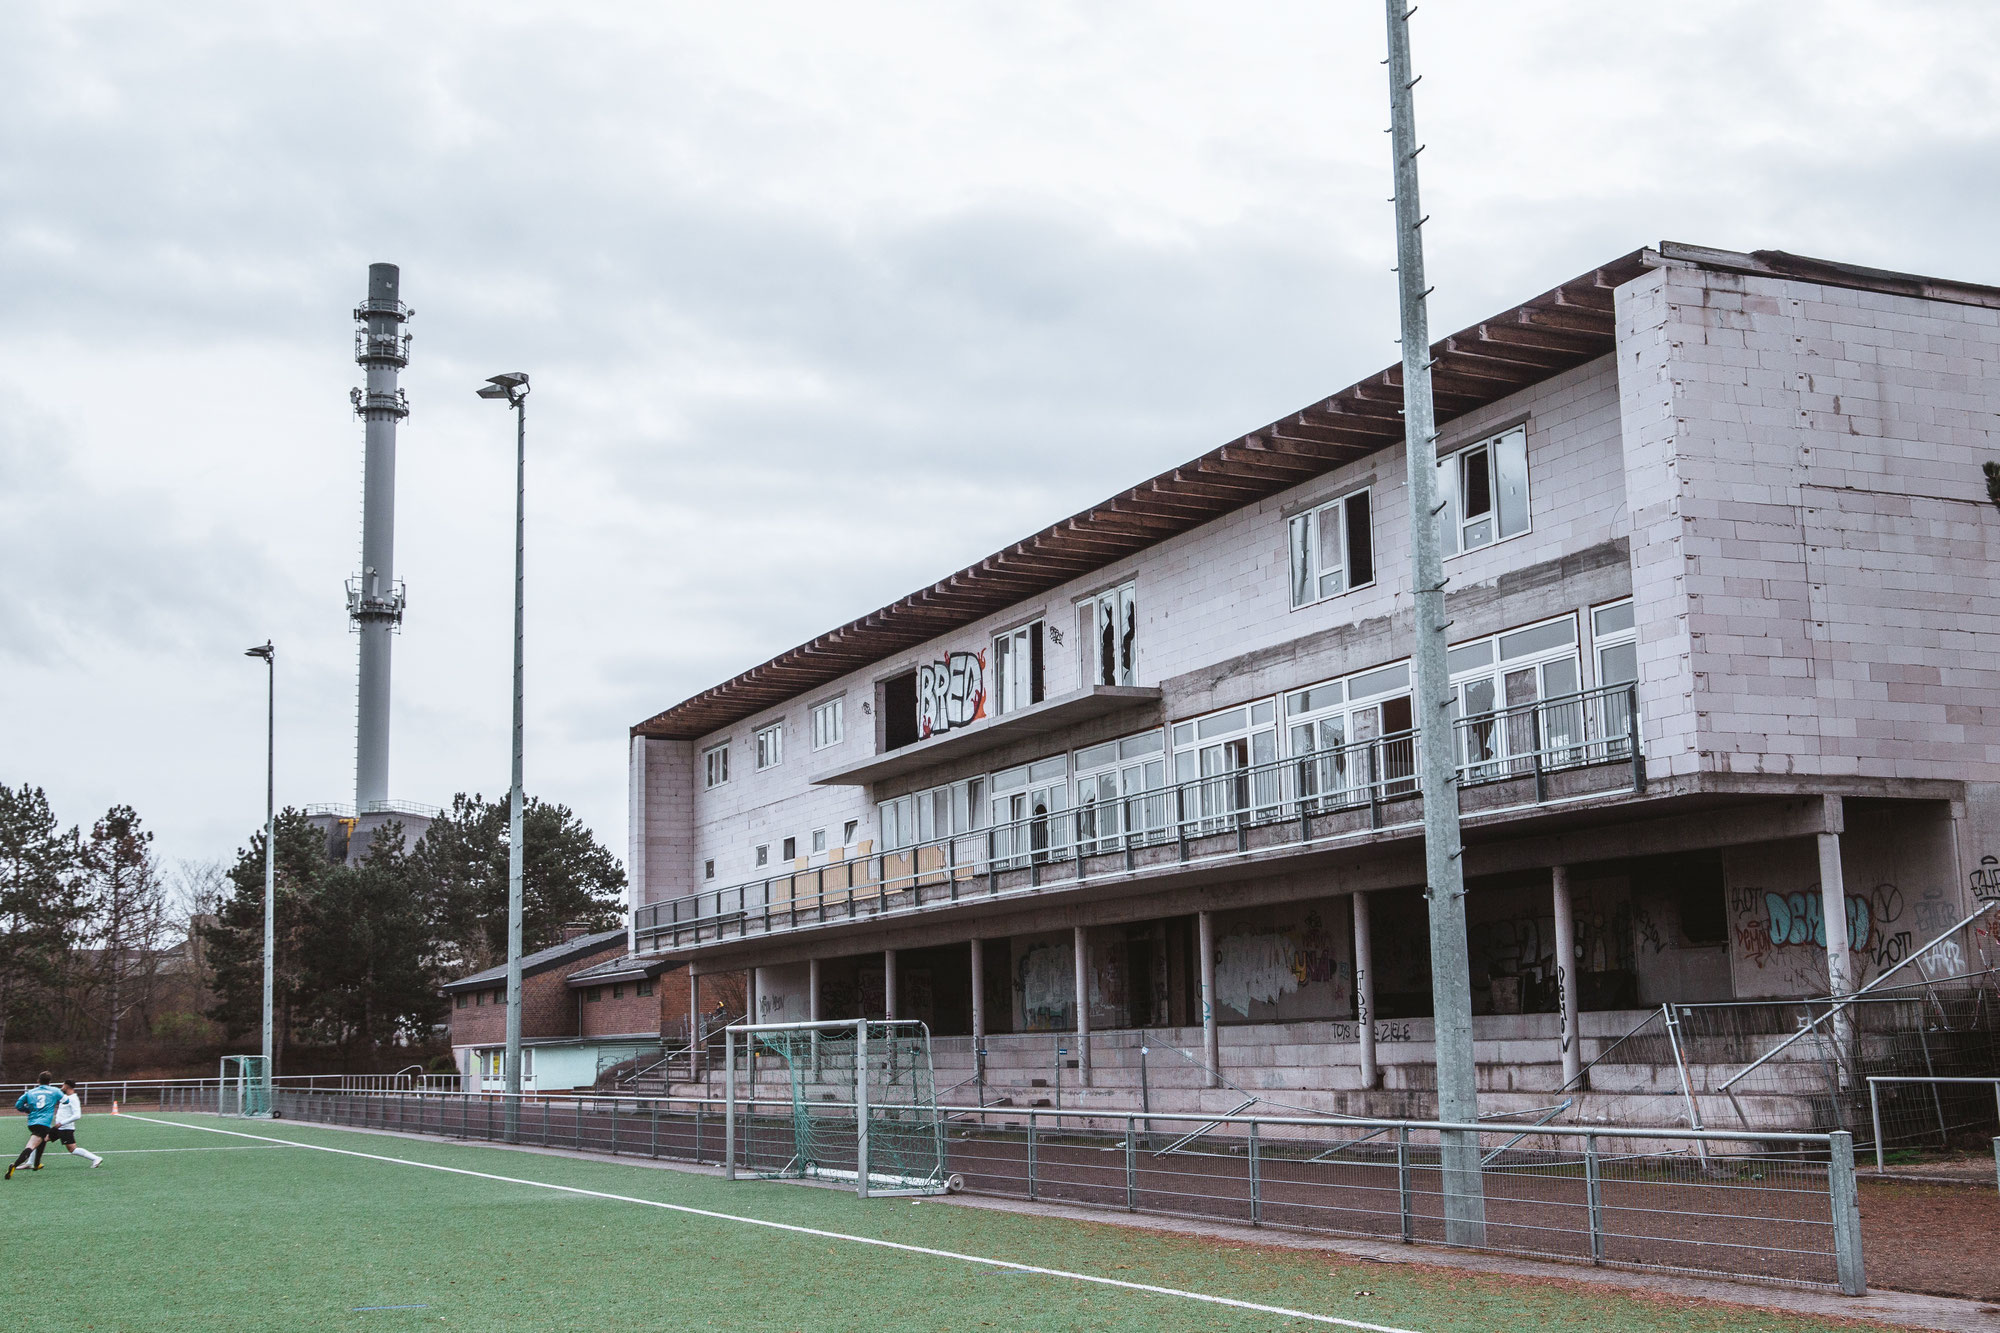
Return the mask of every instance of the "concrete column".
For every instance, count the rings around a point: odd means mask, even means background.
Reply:
[[[885,1017],[892,1020],[897,1018],[896,950],[886,948],[883,952],[884,964],[884,989]]]
[[[1199,967],[1200,1009],[1203,1032],[1204,1062],[1207,1068],[1207,1087],[1219,1088],[1219,1044],[1215,1008],[1215,951],[1212,913],[1203,910],[1197,917]]]
[[[746,969],[745,1001],[746,1007],[745,1022],[753,1024],[760,1022],[760,1007],[758,1002],[760,990],[761,969],[754,966]]]
[[[1078,926],[1073,928],[1073,958],[1075,991],[1076,1039],[1079,1081],[1082,1086],[1091,1086],[1091,1076],[1088,979],[1088,948],[1086,927]]]
[[[1580,1014],[1577,997],[1575,924],[1567,865],[1556,865],[1551,871],[1554,930],[1554,948],[1557,970],[1559,1017],[1559,1046],[1565,1090],[1574,1090],[1581,1078]]]
[[[976,937],[969,941],[970,959],[971,1008],[972,1042],[976,1074],[983,1068],[982,1049],[986,1031],[984,989],[985,985],[983,941]]]
[[[1840,852],[1840,833],[1822,832],[1817,835],[1817,844],[1830,995],[1837,999],[1853,991],[1852,960]],[[1853,1020],[1849,1010],[1839,1010],[1833,1017],[1831,1026],[1837,1050],[1841,1084],[1846,1087],[1853,1073],[1849,1057],[1854,1050]],[[1828,805],[1834,805],[1838,798],[1829,798]]]
[[[687,1026],[687,1034],[690,1044],[690,1077],[699,1078],[701,1071],[701,1045],[700,1041],[701,1007],[699,978],[691,962],[688,967],[689,1007]]]
[[[808,1020],[814,1022],[822,1021],[821,1004],[821,959],[813,958],[808,961]]]
[[[1380,1079],[1375,1031],[1374,978],[1369,894],[1364,891],[1352,894],[1357,1033],[1359,1046],[1359,1067],[1363,1088],[1378,1087]]]

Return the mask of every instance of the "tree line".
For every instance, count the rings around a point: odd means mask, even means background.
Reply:
[[[90,1053],[106,1077],[120,1069],[120,1048],[141,1041],[255,1048],[261,1036],[265,832],[258,827],[228,866],[194,863],[164,873],[136,812],[118,805],[90,827],[62,829],[42,789],[0,789],[0,1072],[8,1042]],[[398,823],[380,829],[355,865],[331,859],[327,834],[299,810],[286,809],[275,818],[275,1037],[282,1069],[286,1049],[330,1053],[345,1067],[368,1066],[394,1047],[412,1053],[435,1045],[448,1010],[438,988],[447,980],[505,960],[508,881],[508,803],[460,794],[413,846]],[[625,877],[619,862],[564,805],[529,798],[524,809],[524,952],[558,943],[568,924],[607,930],[621,921]]]

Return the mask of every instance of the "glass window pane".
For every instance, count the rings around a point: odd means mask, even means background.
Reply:
[[[995,774],[992,779],[993,788],[996,793],[1009,791],[1026,785],[1028,778],[1028,770],[1025,766]]]
[[[1464,545],[1467,550],[1477,549],[1492,542],[1492,523],[1490,518],[1483,518],[1467,525],[1464,532]]]
[[[1599,636],[1607,636],[1632,629],[1634,625],[1634,602],[1628,600],[1596,609],[1593,614],[1595,633]]]
[[[1465,682],[1463,687],[1464,711],[1467,716],[1475,716],[1493,711],[1495,696],[1495,681],[1489,676],[1476,680]]]
[[[1290,737],[1291,753],[1296,756],[1311,753],[1315,747],[1315,728],[1310,724],[1301,724],[1290,727]]]
[[[1058,756],[1035,762],[1030,769],[1030,780],[1037,782],[1063,778],[1067,771],[1067,762],[1065,757]]]
[[[1241,708],[1202,719],[1198,722],[1198,734],[1201,739],[1243,730],[1246,725],[1245,711]]]
[[[1317,540],[1316,556],[1322,591],[1328,586],[1329,576],[1333,576],[1332,585],[1337,589],[1340,585],[1338,574],[1344,564],[1341,531],[1341,508],[1337,504],[1328,506],[1316,512]]]
[[[1077,770],[1081,772],[1095,769],[1114,762],[1117,757],[1117,744],[1108,742],[1078,752],[1075,760]]]
[[[1500,537],[1509,537],[1527,531],[1529,526],[1529,493],[1525,430],[1518,428],[1507,433],[1494,442],[1492,451],[1497,483],[1497,501]]]
[[[1576,693],[1579,689],[1578,666],[1575,658],[1563,658],[1543,664],[1542,699],[1556,698]]]
[[[1275,704],[1269,701],[1264,701],[1251,705],[1250,716],[1251,725],[1256,726],[1268,725],[1273,722],[1275,715]]]
[[[1119,641],[1119,684],[1129,686],[1136,684],[1136,588],[1128,586],[1118,592],[1120,632]]]
[[[1256,765],[1263,765],[1276,761],[1276,741],[1275,732],[1266,730],[1255,733],[1251,736],[1251,762]]]
[[[1408,688],[1409,668],[1407,663],[1401,663],[1350,678],[1348,682],[1348,691],[1350,698],[1359,699]]]
[[[1344,718],[1336,716],[1320,720],[1319,726],[1319,748],[1323,750],[1336,749],[1344,744]]]
[[[1565,616],[1559,620],[1501,636],[1499,640],[1500,657],[1502,661],[1513,660],[1575,643],[1575,624],[1571,617]]]
[[[1291,598],[1293,607],[1303,606],[1312,600],[1315,580],[1310,551],[1312,514],[1295,516],[1290,522],[1289,544],[1290,548]]]
[[[1448,457],[1438,461],[1435,502],[1439,507],[1438,521],[1441,555],[1448,556],[1459,553],[1459,532],[1456,478],[1457,472],[1456,459]]]
[[[1152,731],[1140,735],[1126,738],[1119,743],[1119,753],[1121,758],[1131,758],[1148,754],[1160,753],[1164,748],[1164,737],[1162,732]]]
[[[1599,684],[1604,685],[1622,684],[1637,680],[1636,657],[1636,643],[1627,643],[1604,648],[1599,652]]]
[[[1195,738],[1195,729],[1193,723],[1183,723],[1174,725],[1173,732],[1174,742],[1177,747],[1191,744]]]
[[[1490,639],[1477,642],[1448,650],[1448,670],[1453,677],[1465,671],[1491,665],[1493,658],[1493,645]]]

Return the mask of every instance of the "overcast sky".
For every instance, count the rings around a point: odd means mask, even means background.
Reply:
[[[229,857],[263,817],[263,676],[242,648],[277,641],[280,803],[352,800],[355,660],[342,583],[358,567],[361,426],[350,414],[352,319],[370,261],[399,262],[416,338],[399,459],[397,558],[410,606],[396,650],[392,793],[429,804],[507,786],[512,423],[471,390],[497,370],[530,370],[527,772],[530,792],[569,803],[623,857],[628,725],[1126,486],[1382,368],[1396,357],[1382,6],[1372,3],[346,5],[10,3],[0,46],[0,782],[46,786],[66,822],[133,804],[169,859]],[[1659,239],[1770,249],[2000,284],[2000,8],[1988,0],[1927,4],[1425,0],[1413,26],[1434,331],[1451,330]]]

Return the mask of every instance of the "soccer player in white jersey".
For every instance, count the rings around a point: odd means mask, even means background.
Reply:
[[[65,1080],[61,1086],[62,1097],[55,1111],[52,1136],[64,1144],[67,1152],[85,1157],[93,1169],[102,1165],[104,1158],[76,1144],[76,1128],[82,1114],[81,1103],[73,1081]],[[41,1169],[41,1156],[47,1140],[37,1148],[34,1157],[34,1169]]]

